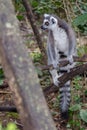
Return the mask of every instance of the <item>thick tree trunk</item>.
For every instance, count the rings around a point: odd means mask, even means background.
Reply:
[[[18,111],[24,127],[24,130],[56,130],[52,119],[47,107],[46,102],[39,84],[38,81],[37,75],[35,71],[35,69],[29,56],[27,48],[25,46],[22,41],[23,41],[21,37],[20,38],[20,33],[18,25],[18,22],[14,14],[14,11],[11,0],[0,0],[0,54],[1,60],[5,75],[7,79],[11,90],[13,94],[14,98],[13,98],[17,109]]]

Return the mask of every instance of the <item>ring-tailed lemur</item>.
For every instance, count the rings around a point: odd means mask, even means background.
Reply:
[[[43,26],[42,24],[41,29],[46,30],[50,31],[49,32],[48,34],[47,47],[48,65],[53,64],[54,69],[52,70],[50,70],[51,76],[52,74],[53,81],[56,86],[58,86],[59,80],[58,82],[58,78],[59,78],[61,74],[58,74],[57,72],[59,61],[62,57],[63,56],[67,57],[67,60],[68,58],[70,64],[63,68],[68,71],[69,70],[75,65],[73,61],[73,56],[77,54],[76,51],[76,40],[74,32],[70,26],[63,20],[62,20],[58,17],[53,15],[45,14],[44,15]],[[66,82],[64,86],[59,89],[60,91],[60,105],[61,113],[64,118],[67,118],[68,110],[70,102],[70,81]]]

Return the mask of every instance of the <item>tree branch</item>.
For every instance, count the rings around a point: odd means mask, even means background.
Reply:
[[[87,54],[83,55],[82,57],[74,56],[73,58],[75,63],[76,62],[87,62]],[[68,63],[69,65],[69,61],[65,58],[59,62],[59,67],[62,67],[67,65]],[[45,66],[40,66],[40,69],[43,70],[53,69],[53,65],[43,65]]]
[[[44,59],[45,57],[44,61],[46,62],[46,58],[45,58],[46,56],[46,52],[41,38],[40,34],[36,25],[35,19],[33,14],[31,6],[28,0],[22,0],[24,6],[27,14],[27,17],[31,25],[35,36],[37,41],[37,43],[43,56]]]
[[[48,94],[54,92],[56,92],[60,89],[58,88],[61,87],[65,84],[63,83],[65,83],[69,80],[73,80],[71,79],[76,76],[84,73],[84,71],[87,71],[87,63],[85,64],[83,64],[73,68],[71,70],[69,73],[66,73],[58,79],[60,81],[59,86],[59,87],[55,87],[54,86],[45,88],[44,91],[45,94]]]

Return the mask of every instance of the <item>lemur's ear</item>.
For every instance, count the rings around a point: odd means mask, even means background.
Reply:
[[[51,20],[53,24],[56,22],[54,18],[51,19]]]
[[[50,15],[48,14],[44,14],[44,17],[48,17]]]

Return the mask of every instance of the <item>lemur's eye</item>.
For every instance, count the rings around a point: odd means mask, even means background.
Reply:
[[[45,22],[45,25],[48,26],[49,24],[49,22]]]

